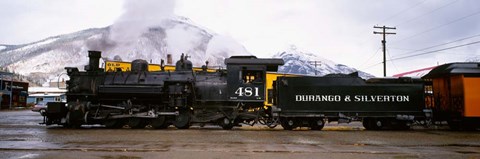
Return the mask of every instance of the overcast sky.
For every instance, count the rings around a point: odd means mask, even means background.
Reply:
[[[300,49],[315,53],[319,56],[360,69],[378,76],[382,76],[381,54],[381,42],[382,36],[372,32],[381,30],[372,28],[374,25],[396,27],[396,30],[388,30],[397,34],[387,36],[387,59],[394,59],[387,63],[388,67],[387,74],[390,75],[445,63],[462,61],[480,57],[480,44],[474,43],[480,41],[480,1],[476,0],[296,0],[177,0],[174,4],[174,11],[176,15],[187,17],[196,23],[219,34],[230,36],[242,44],[252,53],[260,57],[268,57],[287,48],[291,45],[295,45]],[[52,36],[74,32],[93,27],[103,27],[113,24],[124,11],[123,0],[18,0],[10,1],[2,0],[0,4],[0,44],[21,44],[37,41]],[[401,57],[429,52],[434,53],[405,58]],[[436,52],[441,49],[460,46],[467,45],[457,48]],[[436,45],[430,49],[424,49]]]

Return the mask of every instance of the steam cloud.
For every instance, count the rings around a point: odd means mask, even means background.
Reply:
[[[128,61],[136,59],[146,59],[155,63],[160,63],[160,59],[165,59],[167,54],[171,54],[175,62],[183,52],[191,57],[194,66],[202,66],[207,59],[211,65],[223,65],[224,58],[237,54],[250,54],[243,46],[230,37],[220,35],[207,31],[201,27],[191,24],[189,19],[184,17],[179,17],[174,14],[175,4],[175,0],[143,0],[139,1],[131,0],[126,0],[124,7],[124,12],[115,22],[110,28],[108,42],[101,43],[101,46],[106,46],[106,56],[112,56],[117,55],[122,59]]]
[[[160,25],[162,21],[166,19],[174,16],[175,2],[174,0],[143,0],[139,1],[135,0],[126,0],[124,4],[124,12],[116,21],[112,26],[110,33],[110,39],[118,44],[127,44],[133,40],[137,39],[151,27]]]

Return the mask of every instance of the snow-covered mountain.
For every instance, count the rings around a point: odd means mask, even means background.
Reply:
[[[89,50],[95,50],[102,51],[102,57],[112,59],[116,56],[126,61],[131,61],[135,59],[143,59],[159,64],[161,59],[166,59],[167,54],[172,54],[173,61],[177,61],[182,53],[188,54],[194,65],[199,66],[203,65],[205,61],[209,61],[210,65],[223,65],[224,58],[234,55],[250,55],[250,53],[240,44],[231,38],[217,34],[195,24],[187,18],[181,17],[175,17],[162,20],[157,26],[150,27],[142,32],[138,38],[131,39],[120,41],[112,38],[111,34],[120,34],[113,31],[111,26],[103,28],[97,28],[89,29],[69,34],[55,36],[32,43],[20,45],[6,45],[0,44],[0,67],[5,67],[19,74],[39,79],[40,83],[46,82],[53,77],[58,76],[64,71],[64,67],[77,67],[81,69],[88,63],[87,55]]]
[[[224,59],[234,55],[252,55],[243,46],[231,38],[226,36],[219,35],[194,23],[187,18],[182,17],[166,18],[160,23],[153,27],[149,27],[145,30],[136,38],[124,38],[120,40],[111,37],[118,37],[122,32],[115,32],[115,25],[103,28],[94,28],[63,35],[50,37],[33,43],[18,45],[10,45],[0,44],[0,68],[5,68],[14,72],[19,75],[28,77],[33,82],[42,84],[51,80],[57,81],[60,76],[66,79],[64,67],[77,67],[81,70],[88,62],[88,50],[95,50],[102,51],[102,57],[108,59],[122,59],[125,61],[132,61],[136,59],[144,59],[150,62],[159,64],[162,59],[166,59],[167,54],[171,54],[174,62],[179,59],[180,55],[184,53],[188,54],[194,66],[201,66],[208,60],[210,66],[219,66],[224,65]],[[332,73],[351,73],[359,70],[318,57],[312,53],[304,51],[300,51],[293,46],[285,51],[278,53],[273,57],[285,59],[285,66],[280,67],[280,72],[290,73],[315,75],[315,69],[318,75],[324,75]],[[363,72],[359,71],[361,77],[367,78],[372,76]],[[318,61],[316,69],[314,63],[308,61]]]
[[[366,79],[374,77],[373,75],[363,72],[351,67],[342,64],[338,64],[332,61],[318,56],[313,53],[307,51],[303,51],[294,46],[292,46],[284,51],[278,53],[273,56],[275,58],[281,58],[285,61],[285,65],[279,67],[279,72],[285,73],[298,74],[314,75],[321,76],[329,74],[348,74],[358,72],[359,76]]]

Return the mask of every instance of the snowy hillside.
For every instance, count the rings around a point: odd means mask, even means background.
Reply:
[[[181,17],[165,18],[155,26],[146,28],[135,39],[130,36],[121,37],[123,32],[118,30],[119,26],[114,25],[103,28],[93,28],[69,34],[55,36],[32,43],[20,45],[10,45],[0,44],[0,67],[12,70],[16,73],[34,80],[33,83],[44,83],[52,80],[56,81],[58,77],[65,78],[64,67],[77,67],[82,70],[88,62],[88,50],[95,50],[102,51],[102,57],[108,59],[121,59],[124,61],[132,61],[136,59],[144,59],[153,63],[159,64],[162,59],[166,59],[167,54],[172,54],[173,62],[177,61],[182,53],[188,54],[195,67],[204,65],[205,61],[209,61],[209,66],[219,66],[224,65],[224,59],[234,55],[252,55],[243,46],[230,37],[219,35],[194,23],[187,18]],[[323,75],[333,73],[351,73],[358,70],[318,57],[310,52],[300,51],[293,47],[274,56],[285,60],[285,66],[280,67],[280,72],[315,75],[315,69],[318,75]],[[371,75],[361,72],[359,76],[366,77],[370,77]],[[314,63],[308,61],[319,61],[316,69]]]
[[[284,66],[279,67],[279,72],[297,74],[301,74],[314,75],[321,76],[329,74],[349,74],[355,72],[359,72],[359,76],[363,78],[370,78],[375,76],[369,74],[347,66],[346,65],[338,64],[330,60],[319,57],[314,54],[310,52],[299,50],[296,46],[291,46],[291,47],[282,52],[275,54],[273,58],[282,58],[285,62]],[[316,61],[316,67],[314,66]]]
[[[95,50],[102,51],[102,57],[112,59],[117,55],[125,61],[131,61],[135,59],[143,59],[159,64],[161,59],[166,59],[167,54],[172,54],[173,61],[177,61],[182,53],[188,54],[195,66],[202,66],[207,59],[211,65],[223,65],[224,58],[234,55],[250,55],[250,53],[241,45],[231,38],[214,33],[195,24],[188,19],[183,17],[174,17],[162,21],[158,26],[150,27],[142,32],[138,38],[119,41],[112,38],[112,26],[103,28],[99,28],[89,29],[73,33],[51,37],[40,41],[22,45],[0,45],[0,67],[5,67],[22,75],[31,77],[40,80],[36,82],[45,82],[53,77],[58,76],[64,71],[64,67],[77,67],[81,69],[88,63],[87,54],[89,50]]]

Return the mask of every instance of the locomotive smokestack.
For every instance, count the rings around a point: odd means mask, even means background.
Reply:
[[[172,55],[171,54],[167,54],[167,65],[172,65],[173,63],[172,59]]]
[[[89,53],[89,65],[85,66],[85,70],[88,71],[94,71],[99,70],[99,60],[101,57],[101,52],[99,51],[93,51],[92,50],[88,51]]]

